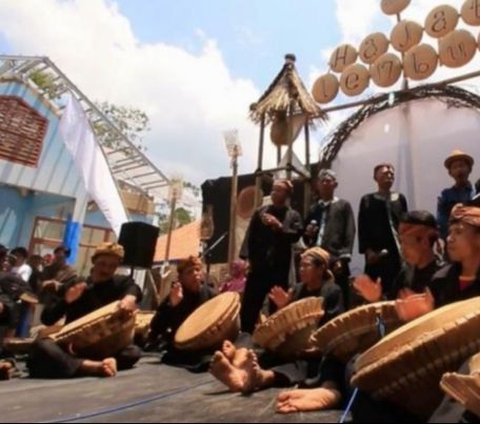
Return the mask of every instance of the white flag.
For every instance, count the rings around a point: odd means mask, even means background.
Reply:
[[[121,225],[128,221],[126,212],[106,159],[98,143],[84,111],[79,102],[70,92],[67,96],[67,103],[60,121],[60,131],[67,148],[72,155],[77,169],[81,175],[88,193],[96,203],[118,237],[120,232]]]

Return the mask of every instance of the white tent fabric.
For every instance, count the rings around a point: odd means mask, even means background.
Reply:
[[[98,206],[118,237],[123,223],[128,222],[128,218],[119,193],[105,157],[97,141],[83,108],[75,97],[70,92],[67,96],[66,107],[62,116],[59,127],[68,151],[72,154],[76,168],[80,173],[85,184],[86,190]]]
[[[409,209],[426,209],[435,214],[437,198],[443,188],[451,186],[452,181],[443,165],[445,158],[455,149],[461,149],[473,156],[477,163],[471,179],[474,184],[480,176],[480,113],[474,109],[450,107],[444,102],[437,99],[425,99],[412,101],[374,115],[361,124],[344,143],[332,166],[338,175],[339,184],[338,195],[350,201],[357,215],[361,196],[376,189],[373,177],[373,169],[376,164],[384,162],[392,162],[397,170],[395,189],[405,194],[409,204]],[[363,258],[358,255],[358,248],[356,245],[352,268],[355,273],[363,271]]]

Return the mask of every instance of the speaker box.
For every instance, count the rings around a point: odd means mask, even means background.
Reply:
[[[118,242],[124,247],[125,253],[123,265],[142,268],[151,268],[154,258],[157,241],[159,234],[159,228],[143,222],[129,222],[122,225]]]

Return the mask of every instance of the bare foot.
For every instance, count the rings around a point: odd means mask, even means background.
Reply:
[[[110,377],[116,376],[117,370],[117,364],[115,358],[107,358],[102,361],[98,361],[84,360],[80,368],[80,373],[87,376]]]
[[[231,392],[242,392],[244,389],[246,378],[245,371],[239,369],[234,367],[227,358],[224,353],[217,351],[214,355],[211,362],[210,369],[210,373],[218,380],[227,386]]]
[[[275,376],[274,372],[270,370],[263,370],[259,365],[257,356],[253,350],[248,350],[246,356],[245,360],[240,368],[246,373],[246,379],[245,386],[243,392],[245,393],[249,393],[257,391],[271,387],[274,384]]]
[[[114,377],[117,373],[117,362],[115,358],[107,358],[102,361],[103,375],[105,377]]]
[[[340,400],[340,395],[338,391],[329,389],[319,388],[318,389],[294,390],[281,393],[278,396],[276,409],[278,413],[285,414],[301,412],[307,412],[330,409],[336,406]]]
[[[9,380],[14,370],[13,364],[11,362],[7,361],[0,361],[0,380]]]
[[[222,352],[227,359],[232,363],[233,363],[236,353],[236,348],[233,343],[228,340],[225,340],[222,346]]]
[[[243,368],[246,364],[248,362],[250,353],[249,354],[249,349],[243,348],[236,349],[236,351],[235,356],[233,360],[233,365],[238,368]]]

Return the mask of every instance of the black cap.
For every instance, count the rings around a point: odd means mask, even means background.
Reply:
[[[54,250],[54,254],[62,250],[67,258],[69,257],[71,253],[71,249],[65,246],[62,245],[57,247]]]
[[[402,223],[414,225],[421,225],[429,227],[434,229],[438,229],[438,224],[436,219],[433,214],[427,211],[423,210],[419,210],[417,211],[411,211],[403,215],[401,219]]]

